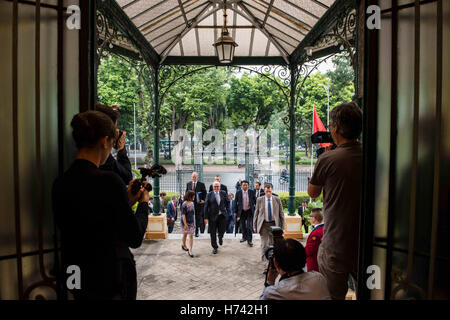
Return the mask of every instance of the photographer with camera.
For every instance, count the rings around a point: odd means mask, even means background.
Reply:
[[[259,300],[331,300],[326,281],[322,274],[314,271],[308,272],[303,272],[306,262],[306,253],[304,248],[301,243],[293,239],[281,239],[274,240],[274,246],[267,249],[266,255],[270,262],[270,267],[266,279],[265,288]],[[275,285],[276,277],[281,276],[279,282]],[[274,231],[274,239],[276,237]]]
[[[350,274],[355,282],[356,276],[358,252],[358,243],[362,165],[362,147],[358,139],[362,131],[362,111],[356,103],[352,102],[339,105],[330,112],[330,129],[332,138],[337,147],[333,150],[327,150],[319,157],[312,177],[308,186],[308,193],[312,199],[318,198],[323,190],[324,233],[318,253],[319,270],[326,278],[331,297],[335,299],[344,300],[348,289],[348,280]]]
[[[137,248],[141,245],[148,224],[149,199],[147,182],[142,183],[133,194],[131,185],[137,181],[131,182],[127,193],[125,184],[115,172],[98,169],[110,155],[116,136],[116,128],[109,116],[97,111],[89,111],[75,115],[71,122],[72,134],[78,150],[76,159],[67,171],[54,182],[52,197],[56,224],[60,230],[62,267],[58,276],[60,284],[64,285],[71,274],[67,272],[69,266],[79,267],[81,287],[70,289],[76,300],[135,300],[137,291],[136,267],[133,255],[128,247]],[[135,214],[130,207],[139,201]]]
[[[117,161],[111,153],[108,158],[104,164],[99,169],[116,172],[127,186],[132,179],[131,163],[128,157],[127,151],[125,147],[126,139],[126,132],[118,129],[116,129],[117,133],[117,137],[115,141],[113,146],[117,151]],[[120,116],[119,110],[120,108],[118,105],[111,107],[99,104],[95,105],[95,110],[103,113],[110,117],[117,128],[117,122]]]

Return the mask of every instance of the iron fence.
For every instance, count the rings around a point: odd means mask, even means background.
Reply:
[[[180,171],[170,172],[160,178],[160,191],[171,192],[184,193],[186,189],[186,184],[190,181],[193,170],[184,170]],[[269,182],[273,184],[274,192],[289,192],[289,177],[285,178],[279,173],[261,174],[255,173],[254,177],[254,181],[260,181],[264,186],[264,183]],[[240,178],[244,179],[244,173],[233,173],[220,173],[223,182],[227,187],[229,191],[234,193],[236,190],[235,185],[238,179]],[[305,172],[296,172],[295,179],[295,186],[296,192],[306,192],[307,190],[309,173]],[[214,180],[216,173],[203,172],[203,181],[205,184],[207,191]]]

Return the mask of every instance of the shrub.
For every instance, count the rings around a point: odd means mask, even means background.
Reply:
[[[301,206],[303,200],[305,200],[309,202],[310,198],[308,194],[305,192],[296,192],[295,197],[295,203],[296,213],[297,211],[299,206]],[[288,208],[289,194],[288,192],[279,192],[281,193],[277,193],[280,198],[281,201],[284,209]],[[322,200],[322,195],[320,195],[320,196],[317,200],[323,201]]]
[[[323,203],[321,199],[314,199],[316,200],[308,204],[308,209],[304,212],[303,217],[303,221],[304,225],[309,226],[310,226],[310,214],[313,208],[319,208],[323,209]]]
[[[167,207],[167,203],[171,200],[172,196],[177,196],[178,199],[179,197],[179,193],[175,192],[166,192],[166,196],[164,200],[164,208],[166,211]],[[153,196],[153,192],[151,192],[149,193],[150,197]],[[160,192],[164,192],[166,191],[160,190]],[[159,195],[157,198],[159,199]]]

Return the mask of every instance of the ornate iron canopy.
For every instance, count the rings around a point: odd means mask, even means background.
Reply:
[[[110,6],[122,10],[121,20],[133,25],[134,30],[139,33],[139,40],[145,39],[151,48],[152,58],[157,55],[158,64],[172,63],[183,64],[196,63],[199,59],[210,64],[219,64],[213,44],[219,38],[223,22],[221,11],[225,8],[230,10],[228,27],[230,31],[230,35],[240,46],[235,48],[235,56],[240,62],[244,58],[252,64],[264,64],[264,61],[277,61],[281,64],[299,63],[305,51],[305,47],[314,45],[320,37],[329,32],[335,23],[339,13],[346,10],[350,6],[355,7],[355,0],[209,0],[104,0],[102,6],[105,10]],[[319,50],[328,53],[332,50],[339,51],[340,44],[335,50],[331,41],[329,46],[313,47],[312,53],[316,55]]]

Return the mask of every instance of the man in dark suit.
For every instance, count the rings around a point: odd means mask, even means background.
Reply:
[[[240,178],[239,178],[235,186],[236,192],[240,190],[241,190],[242,183],[242,179]]]
[[[167,215],[166,213],[167,218],[168,232],[171,233],[172,233],[175,223],[177,219],[177,210],[176,206],[177,198],[176,196],[172,196],[171,201],[168,202],[167,207]]]
[[[255,183],[255,187],[254,191],[255,195],[257,198],[264,195],[264,191],[261,187],[261,182],[257,181]]]
[[[233,233],[235,223],[235,219],[234,212],[233,210],[235,201],[234,199],[234,195],[235,194],[231,193],[228,195],[229,201],[229,206],[227,207],[228,211],[227,209],[226,229],[226,233]]]
[[[305,222],[303,218],[304,211],[305,212],[308,208],[307,201],[305,200],[302,201],[302,207],[301,205],[298,209],[298,214],[302,219],[302,223],[304,227],[305,231],[305,233],[308,233],[308,227]]]
[[[234,213],[236,217],[236,221],[240,223],[241,228],[242,232],[242,238],[240,242],[244,242],[247,241],[249,246],[253,246],[252,239],[252,235],[253,227],[252,225],[254,212],[256,203],[256,199],[254,191],[248,188],[249,184],[245,179],[242,183],[242,189],[236,193],[236,198],[235,202]]]
[[[164,203],[166,195],[167,196],[166,192],[161,192],[160,195],[160,213],[165,213],[165,209],[163,208],[165,208]]]
[[[221,179],[219,175],[216,175],[215,178],[215,183],[216,181],[220,183],[220,190],[225,191],[228,197],[228,190],[226,185],[221,184]],[[209,192],[213,191],[213,184],[211,184],[209,190]]]
[[[220,182],[216,181],[213,185],[213,191],[209,192],[206,198],[204,207],[205,225],[209,223],[209,229],[211,241],[211,244],[213,248],[213,254],[217,254],[218,247],[217,244],[217,232],[219,239],[219,244],[222,245],[223,243],[223,236],[225,232],[225,228],[227,209],[229,205],[229,201],[226,192],[220,189]]]
[[[198,180],[198,175],[195,171],[192,174],[192,181],[189,182],[188,181],[185,194],[189,190],[194,191],[196,195],[194,199],[195,217],[195,237],[199,237],[199,228],[201,233],[204,233],[205,229],[205,226],[203,222],[204,216],[203,217],[205,199],[207,194],[205,184],[199,181]]]
[[[153,206],[154,198],[153,196],[149,198],[149,204],[148,202],[149,208],[149,213],[153,214]]]

